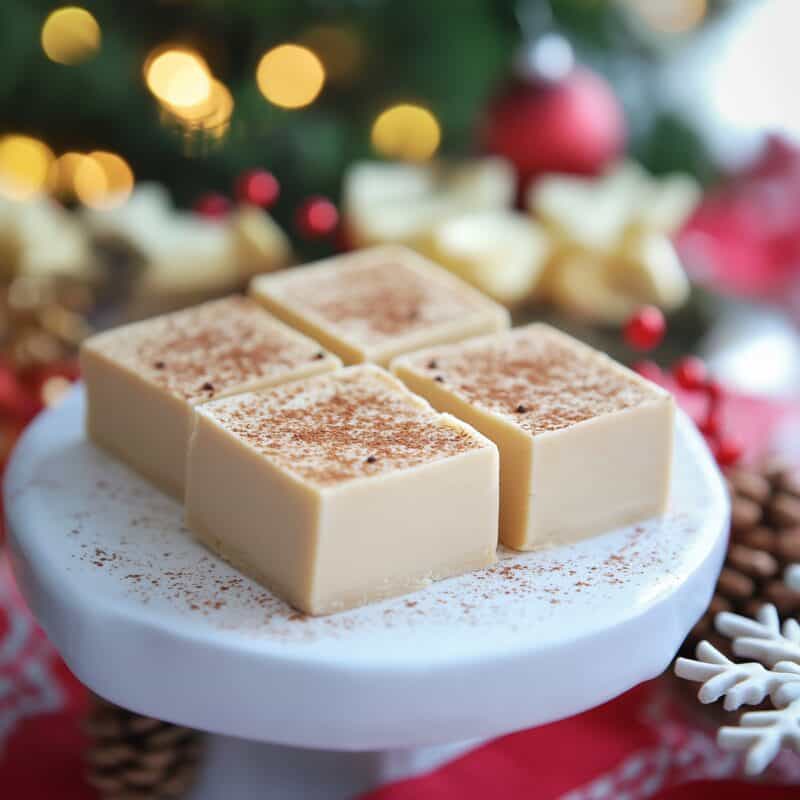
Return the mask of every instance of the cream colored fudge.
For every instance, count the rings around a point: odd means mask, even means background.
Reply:
[[[534,324],[497,335],[477,338],[457,345],[434,348],[396,359],[392,369],[411,389],[426,398],[436,407],[468,422],[498,445],[501,459],[501,493],[500,536],[504,545],[523,550],[571,542],[662,513],[667,502],[672,452],[674,407],[671,395],[598,352],[547,325]]]
[[[188,458],[186,505],[187,525],[208,547],[297,607],[311,614],[324,614],[418,589],[431,582],[490,564],[495,560],[499,495],[499,458],[495,445],[461,421],[434,411],[427,402],[411,393],[396,378],[377,366],[363,365],[258,392],[244,394],[202,405],[198,410]]]
[[[506,310],[437,265],[407,248],[395,245],[372,248],[334,257],[318,263],[254,278],[251,284],[250,294],[277,316],[321,342],[347,364],[370,362],[387,365],[394,356],[424,347],[508,328],[509,316]]]
[[[187,447],[193,406],[238,392],[269,386],[337,368],[342,363],[315,342],[283,324],[250,299],[234,296],[94,335],[82,345],[80,360],[88,401],[86,426],[90,437],[164,489],[179,498],[183,493]]]

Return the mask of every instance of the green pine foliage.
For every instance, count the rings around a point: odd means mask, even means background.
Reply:
[[[444,153],[470,153],[487,97],[506,74],[513,50],[521,41],[514,0],[208,0],[85,0],[82,4],[95,15],[102,29],[102,48],[94,58],[76,67],[49,62],[40,45],[40,28],[48,13],[62,4],[43,0],[4,0],[0,5],[0,132],[25,132],[45,140],[55,151],[105,149],[120,153],[130,162],[138,180],[160,180],[168,185],[179,203],[188,204],[205,190],[229,191],[238,172],[255,165],[272,169],[284,187],[276,215],[287,225],[298,201],[315,192],[337,197],[342,172],[353,159],[370,156],[369,131],[375,116],[389,104],[400,101],[418,102],[430,108],[442,123]],[[166,124],[144,82],[141,68],[149,51],[168,41],[196,46],[235,97],[236,106],[229,134],[220,144],[189,139]],[[269,105],[255,84],[255,68],[263,52],[280,42],[300,40],[311,26],[323,23],[347,26],[356,32],[362,53],[360,69],[349,84],[328,83],[319,98],[308,108],[288,112]],[[582,58],[602,70],[610,51],[617,62],[628,54],[647,61],[647,48],[631,34],[617,4],[600,0],[553,0],[557,21],[575,40]],[[701,168],[704,156],[689,131],[677,149],[672,135],[650,138],[648,129],[636,134],[636,151],[661,170],[675,166]]]

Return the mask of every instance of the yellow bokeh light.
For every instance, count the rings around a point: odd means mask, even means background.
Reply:
[[[703,21],[707,11],[707,0],[670,0],[670,2],[654,2],[650,0],[632,0],[633,8],[646,25],[660,33],[675,35],[685,33],[693,29]]]
[[[285,44],[276,47],[266,53],[259,62],[256,74],[258,87],[267,100],[280,107],[291,109],[300,108],[308,105],[318,96],[325,82],[325,70],[319,58],[308,48],[292,44]]]
[[[440,145],[441,131],[438,121],[430,111],[420,106],[409,104],[399,104],[386,109],[376,119],[372,127],[371,138],[375,150],[386,157],[412,161],[423,161],[432,157]]]
[[[125,160],[116,154],[104,151],[93,151],[87,155],[81,156],[74,171],[73,189],[76,196],[83,204],[96,209],[106,209],[118,206],[125,202],[133,189],[134,179],[133,172]]]
[[[147,58],[144,69],[146,82],[151,92],[162,102],[174,108],[186,108],[205,103],[211,94],[212,86],[212,79],[210,71],[204,59],[198,54],[188,49],[169,48]]]
[[[234,101],[232,95],[225,85],[216,79],[212,79],[210,92],[208,97],[204,102],[185,107],[167,106],[170,111],[189,127],[218,135],[223,134],[226,130],[234,109]]]
[[[74,195],[74,191],[75,173],[81,161],[85,156],[79,152],[70,151],[64,153],[53,162],[48,182],[53,192],[61,196],[68,197]]]
[[[95,18],[85,9],[73,5],[54,10],[46,19],[41,30],[41,44],[45,53],[52,61],[67,65],[73,65],[83,62],[92,56],[99,50],[101,41],[101,30]]]
[[[25,200],[42,191],[47,185],[54,156],[51,150],[43,142],[31,137],[19,135],[7,135],[0,138],[0,194],[15,200]]]
[[[96,160],[83,155],[75,170],[74,177],[74,191],[79,200],[88,206],[95,207],[102,205],[102,198],[106,195],[108,184],[104,170]]]
[[[346,83],[355,77],[363,60],[363,47],[361,38],[357,30],[349,26],[327,25],[319,25],[310,29],[302,36],[301,43],[315,53],[322,61],[328,79],[332,82]]]

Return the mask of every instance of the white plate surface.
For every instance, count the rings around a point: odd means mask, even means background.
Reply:
[[[725,488],[701,438],[683,415],[679,415],[670,505],[667,516],[567,547],[526,554],[503,552],[497,566],[432,585],[422,592],[323,618],[304,617],[195,543],[182,525],[181,506],[86,440],[83,430],[84,393],[78,388],[57,408],[43,414],[25,434],[13,457],[6,479],[6,507],[16,571],[25,595],[76,676],[103,696],[137,711],[220,733],[299,746],[336,749],[388,749],[491,736],[569,716],[603,702],[666,669],[680,642],[707,605],[724,553],[729,508]]]

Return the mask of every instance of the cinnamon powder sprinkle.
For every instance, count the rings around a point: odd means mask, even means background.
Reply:
[[[90,338],[83,347],[113,360],[176,397],[195,403],[207,401],[207,392],[213,391],[218,395],[267,380],[290,378],[293,372],[315,358],[321,361],[318,344],[280,322],[253,301],[241,296],[233,296],[118,328]]]
[[[546,325],[537,323],[506,332],[439,347],[402,358],[401,363],[424,379],[430,363],[435,362],[441,373],[434,380],[447,383],[449,391],[468,403],[510,419],[518,426],[533,435],[562,429],[594,417],[666,399],[668,394],[624,368],[605,355]]]
[[[372,476],[406,469],[491,445],[461,425],[437,413],[424,401],[414,395],[390,374],[376,367],[363,365],[258,392],[243,394],[206,404],[202,412],[245,443],[285,470],[319,486],[329,486],[360,477]]]
[[[398,248],[384,247],[260,278],[256,289],[290,307],[302,316],[312,318],[345,339],[360,346],[373,347],[384,345],[399,336],[415,333],[458,320],[470,320],[496,313],[493,303],[470,288],[459,284],[446,274],[441,275],[433,268],[428,269],[417,263],[418,257]]]

